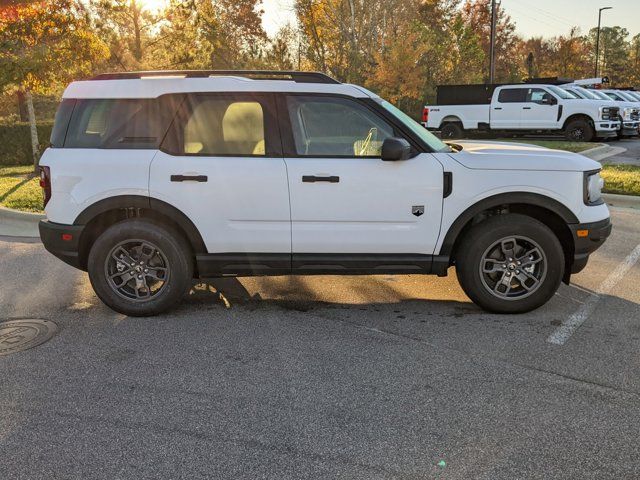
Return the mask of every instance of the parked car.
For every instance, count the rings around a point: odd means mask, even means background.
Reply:
[[[423,115],[423,125],[430,130],[440,130],[442,138],[449,139],[462,138],[468,131],[484,131],[516,133],[562,132],[568,140],[579,141],[590,141],[596,138],[616,137],[619,127],[618,108],[611,106],[609,102],[598,103],[578,98],[555,85],[539,84],[517,84],[494,86],[438,86],[438,105],[424,106]]]
[[[400,110],[362,87],[340,83],[324,74],[305,72],[194,71],[109,74],[68,85],[57,113],[50,143],[40,162],[47,220],[40,222],[40,236],[47,250],[74,267],[88,271],[90,282],[101,300],[116,311],[129,315],[155,315],[173,306],[187,291],[196,277],[308,274],[446,274],[453,264],[463,290],[475,303],[492,312],[515,313],[535,309],[550,299],[562,281],[584,268],[591,253],[603,243],[611,231],[609,212],[601,197],[600,164],[577,154],[511,143],[470,143],[454,146],[445,144]]]
[[[565,84],[559,86],[580,98],[592,100],[600,103],[604,100],[608,100],[608,105],[613,106],[619,105],[620,109],[620,128],[618,132],[618,137],[629,136],[638,136],[640,124],[640,109],[636,103],[622,103],[610,98],[603,93],[598,96],[598,91],[589,90],[573,84]]]

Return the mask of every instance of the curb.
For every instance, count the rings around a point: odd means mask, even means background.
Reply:
[[[35,213],[26,212],[22,212],[11,209],[0,207],[0,236],[11,237],[18,237],[39,238],[39,233],[38,222],[46,217],[44,215]]]
[[[0,219],[8,219],[20,221],[35,222],[47,217],[43,214],[28,212],[24,212],[12,209],[5,208],[0,206]]]
[[[627,208],[640,209],[640,196],[627,195],[613,194],[604,193],[602,196],[608,206],[613,207],[620,207]]]
[[[626,151],[627,149],[623,147],[616,147],[608,145],[601,145],[596,147],[588,149],[578,153],[582,155],[597,161],[601,161],[612,156],[617,155]]]

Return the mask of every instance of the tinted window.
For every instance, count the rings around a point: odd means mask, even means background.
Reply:
[[[155,149],[164,135],[179,100],[170,96],[166,96],[159,99],[101,99],[77,100],[66,137],[64,146],[68,148],[107,148],[130,149]]]
[[[192,94],[188,96],[162,146],[164,150],[176,155],[192,155],[213,156],[217,155],[264,156],[269,146],[266,141],[268,124],[265,120],[268,112],[263,101],[249,95],[240,95]]]
[[[334,97],[288,96],[287,103],[294,139],[296,154],[306,156],[356,156],[379,157],[384,139],[394,136],[394,130],[390,125],[369,109],[352,100]]]
[[[60,104],[56,112],[54,124],[51,134],[50,141],[52,147],[64,147],[65,138],[76,100],[70,99],[65,99]]]
[[[501,103],[517,103],[526,101],[526,96],[527,90],[523,88],[519,88],[515,89],[502,89],[499,94],[498,101]]]

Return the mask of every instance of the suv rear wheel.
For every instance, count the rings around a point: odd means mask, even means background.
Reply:
[[[535,309],[547,302],[557,290],[562,279],[565,264],[562,246],[553,232],[544,224],[530,217],[518,214],[497,215],[472,227],[458,247],[455,260],[458,279],[465,293],[477,304],[487,310],[498,313],[521,313]]]
[[[141,219],[123,221],[113,225],[98,237],[91,249],[88,260],[88,272],[91,283],[98,296],[107,306],[120,313],[131,316],[151,316],[161,313],[176,304],[186,293],[190,287],[193,274],[193,265],[188,244],[177,232],[153,221]]]

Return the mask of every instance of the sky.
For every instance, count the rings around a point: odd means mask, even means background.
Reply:
[[[572,26],[578,26],[584,34],[591,28],[597,26],[598,8],[605,6],[610,6],[614,9],[602,11],[602,26],[612,26],[617,25],[627,28],[632,35],[640,33],[640,0],[499,0],[501,7],[505,9],[517,26],[517,32],[524,37],[539,36],[550,37],[568,33]],[[265,12],[263,19],[263,26],[271,37],[280,27],[290,23],[295,24],[295,16],[293,10],[294,0],[263,0],[262,7]]]

